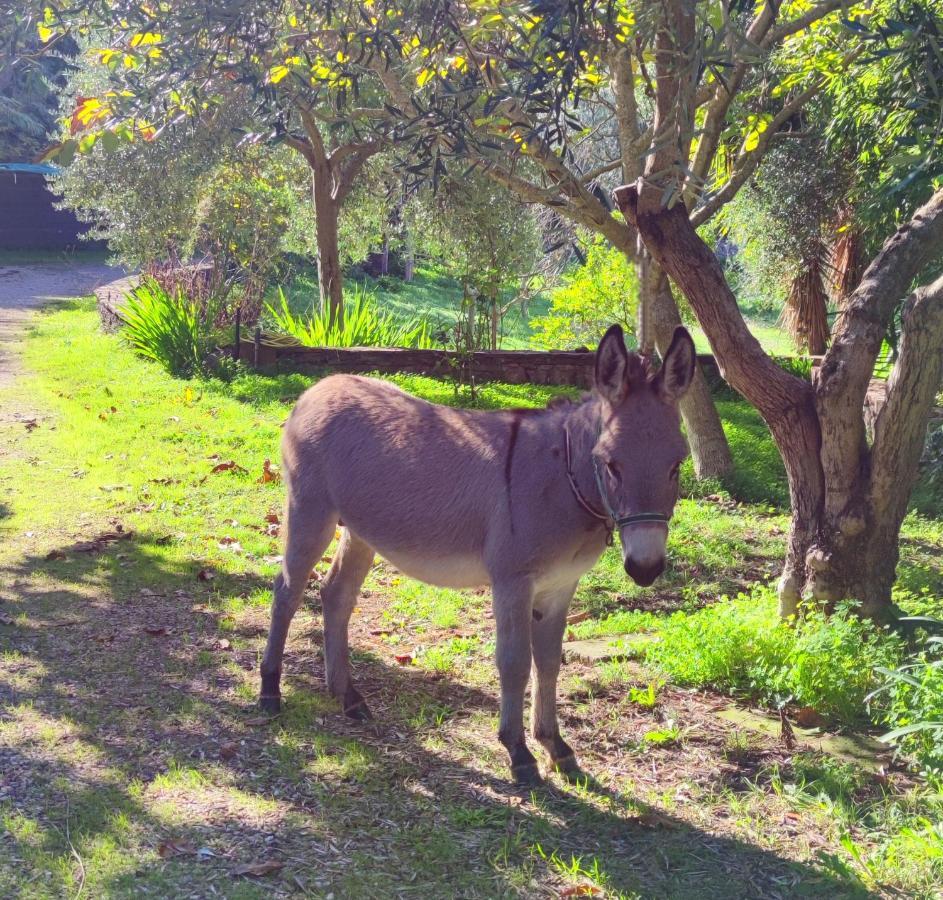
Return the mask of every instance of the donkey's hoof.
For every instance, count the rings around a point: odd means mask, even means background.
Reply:
[[[580,768],[576,758],[574,754],[571,753],[567,755],[553,760],[553,766],[555,770],[569,780],[576,780],[585,775]]]
[[[541,785],[543,781],[536,763],[524,763],[510,767],[515,784],[522,786],[536,786]]]
[[[343,711],[346,717],[359,721],[370,721],[373,717],[365,701],[362,698],[351,705],[345,707]]]
[[[259,700],[259,706],[262,711],[271,714],[278,714],[281,710],[281,700],[280,696],[270,696],[261,696]]]

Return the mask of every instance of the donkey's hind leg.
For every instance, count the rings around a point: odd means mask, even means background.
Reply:
[[[261,667],[261,686],[260,705],[267,712],[278,712],[280,708],[280,686],[282,658],[290,624],[302,600],[305,587],[315,564],[327,547],[333,537],[338,519],[335,510],[318,509],[316,504],[301,504],[289,499],[284,524],[286,538],[282,570],[275,580],[274,596],[268,640]]]
[[[324,646],[327,685],[330,692],[341,701],[344,713],[352,718],[365,720],[372,717],[362,696],[353,685],[350,672],[348,637],[349,620],[362,584],[374,560],[374,549],[344,527],[338,549],[321,590],[324,625]]]

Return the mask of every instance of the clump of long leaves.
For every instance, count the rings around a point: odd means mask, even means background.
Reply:
[[[345,295],[342,317],[332,319],[329,309],[318,310],[310,317],[302,317],[292,311],[283,292],[279,290],[279,302],[277,306],[267,305],[268,313],[279,330],[294,337],[303,345],[314,347],[394,347],[427,349],[433,346],[432,328],[426,317],[418,317],[405,321],[379,308],[374,295],[359,285],[352,293]]]
[[[879,667],[878,671],[885,676],[885,683],[870,695],[868,700],[881,695],[886,703],[885,722],[895,727],[881,738],[913,757],[922,767],[926,775],[938,780],[943,779],[943,635],[937,633],[926,638],[924,646],[904,664],[892,669]],[[930,630],[943,631],[943,621],[928,617],[912,617],[901,620],[926,627]]]
[[[182,291],[168,292],[153,278],[146,277],[129,294],[121,312],[125,325],[121,335],[141,355],[157,362],[175,377],[191,377],[199,371],[202,365],[205,347],[198,308]]]

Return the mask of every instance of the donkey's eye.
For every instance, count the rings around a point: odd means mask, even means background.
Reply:
[[[619,480],[621,479],[621,475],[619,465],[614,461],[609,461],[606,465],[607,471],[614,479]]]

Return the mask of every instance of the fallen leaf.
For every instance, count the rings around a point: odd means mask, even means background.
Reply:
[[[238,751],[238,743],[230,741],[221,744],[219,748],[219,754],[222,759],[231,759],[235,757]]]
[[[272,860],[261,862],[246,864],[237,867],[233,873],[236,876],[241,876],[260,877],[280,871],[284,865],[282,862]]]
[[[634,821],[646,828],[659,828],[672,829],[677,827],[676,823],[670,818],[657,811],[652,811],[644,813],[634,818]]]
[[[279,524],[280,520],[277,513],[271,512],[273,513],[268,513],[265,517],[265,522],[272,524]]]
[[[49,560],[66,559],[66,554],[64,551],[56,549],[51,551],[46,555],[45,559]]]
[[[197,574],[198,580],[203,581],[210,581],[214,579],[215,575],[211,572],[202,568]]]
[[[12,617],[5,615],[0,615],[0,625],[14,625],[14,620]]]
[[[812,706],[806,706],[798,709],[795,714],[796,723],[801,727],[806,728],[813,728],[822,727],[826,722],[825,718],[818,713]]]
[[[243,467],[238,465],[235,461],[232,460],[219,463],[212,468],[211,474],[227,471],[231,471],[237,474],[247,474],[247,470]]]
[[[281,479],[281,475],[277,468],[272,466],[270,459],[265,459],[263,463],[263,468],[261,477],[256,482],[262,484],[269,483],[278,483]]]
[[[24,426],[29,433],[40,426],[36,420],[29,420],[24,422]]]
[[[583,611],[567,617],[566,621],[568,625],[571,625],[579,623],[591,618],[591,613],[587,611]]]
[[[267,716],[260,716],[245,720],[245,725],[256,726],[266,725],[271,722],[273,717]]]
[[[563,889],[560,893],[559,897],[589,896],[601,894],[601,890],[594,885],[582,884],[568,887]]]
[[[216,649],[225,651],[231,649],[231,642],[227,639],[220,639],[216,641],[215,646]]]
[[[192,845],[181,841],[171,840],[160,843],[157,848],[158,855],[164,858],[180,855],[192,855],[197,852],[196,848]]]
[[[145,625],[143,629],[147,634],[158,636],[168,636],[172,634],[172,630],[166,626],[152,625]]]
[[[390,629],[374,629],[369,632],[372,636],[387,636],[393,634],[393,631]]]
[[[412,654],[403,654],[401,655],[394,655],[394,659],[398,664],[402,666],[406,666],[411,664],[413,660]]]

